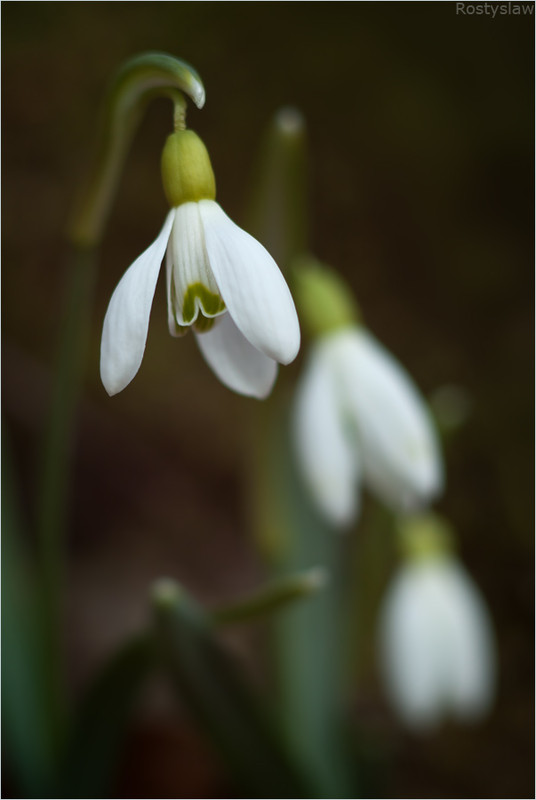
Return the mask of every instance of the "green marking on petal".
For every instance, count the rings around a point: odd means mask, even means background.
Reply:
[[[215,319],[199,315],[196,320],[193,324],[193,326],[197,333],[206,333],[211,330],[214,324]]]
[[[204,317],[214,317],[221,313],[225,310],[225,305],[220,295],[212,292],[205,286],[202,283],[198,282],[190,285],[184,295],[182,313],[183,319],[186,324],[191,324],[194,320],[196,316],[198,303]],[[199,318],[196,322],[196,330],[203,324]]]
[[[175,319],[175,334],[177,337],[181,337],[186,335],[189,332],[190,328],[189,326],[180,325]]]
[[[170,297],[171,310],[173,319],[169,321],[173,326],[173,331],[172,335],[179,337],[185,336],[189,330],[189,325],[181,325],[178,321],[175,314],[175,304],[174,299],[177,295],[175,283],[173,269],[171,272],[169,293]]]

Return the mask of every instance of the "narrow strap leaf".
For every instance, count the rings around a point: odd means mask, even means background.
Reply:
[[[52,787],[58,741],[51,729],[50,699],[47,692],[39,602],[35,588],[35,574],[24,546],[25,532],[16,494],[16,484],[10,457],[7,451],[7,437],[4,432],[2,446],[2,642],[2,737],[6,758],[6,770],[23,797],[48,797]]]
[[[328,581],[328,573],[323,568],[314,568],[295,573],[272,581],[258,591],[238,602],[214,610],[211,615],[212,621],[217,625],[226,625],[253,619],[285,609],[297,601],[307,598],[325,587]]]
[[[140,634],[123,645],[105,665],[89,688],[76,712],[64,767],[65,783],[63,796],[77,798],[111,797],[110,790],[123,745],[128,724],[145,681],[155,666],[155,650],[153,638],[148,634]]]
[[[211,631],[209,619],[201,609],[179,586],[168,581],[158,586],[155,595],[156,625],[160,640],[164,661],[183,702],[187,704],[199,723],[224,757],[235,776],[251,796],[296,798],[312,796],[305,780],[291,762],[282,738],[248,684],[241,676],[237,666],[218,642]]]

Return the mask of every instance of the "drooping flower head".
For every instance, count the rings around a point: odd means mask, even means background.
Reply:
[[[409,518],[401,524],[404,554],[404,561],[389,588],[380,613],[379,656],[387,693],[395,709],[406,724],[414,728],[426,729],[436,726],[449,716],[468,721],[481,717],[489,710],[494,696],[496,679],[496,656],[493,629],[487,608],[477,588],[452,552],[452,534],[442,519],[430,515],[418,518]]]
[[[395,511],[408,511],[426,504],[438,494],[442,486],[442,464],[437,438],[428,410],[411,379],[402,367],[364,327],[349,289],[334,272],[309,259],[296,267],[295,291],[302,321],[314,338],[308,361],[297,391],[294,413],[294,427],[297,456],[305,479],[320,510],[336,525],[348,525],[359,512],[359,489],[362,481],[384,502]]]
[[[151,308],[161,264],[165,254],[169,331],[174,336],[180,336],[193,327],[203,356],[221,381],[230,388],[242,394],[262,398],[270,392],[277,373],[277,362],[287,364],[296,357],[300,342],[299,324],[290,291],[277,265],[261,244],[231,221],[215,201],[215,180],[207,150],[199,137],[192,130],[177,130],[167,138],[162,157],[162,173],[165,193],[171,208],[158,238],[129,268],[114,291],[105,317],[101,345],[101,378],[110,396],[124,389],[137,373],[144,354]]]

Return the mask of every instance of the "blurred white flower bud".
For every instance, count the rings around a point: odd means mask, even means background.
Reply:
[[[349,524],[357,515],[360,478],[384,502],[395,511],[411,511],[428,503],[441,492],[443,481],[442,461],[436,436],[428,410],[409,376],[391,355],[362,327],[357,324],[317,338],[297,392],[294,429],[298,457],[304,476],[321,510],[336,524]]]
[[[496,675],[496,652],[491,620],[483,599],[468,573],[444,548],[443,530],[439,530],[440,536],[435,536],[432,516],[421,521],[416,540],[410,544],[411,556],[398,572],[389,589],[380,613],[380,659],[386,690],[395,709],[406,724],[414,728],[427,729],[436,726],[449,716],[465,721],[477,719],[489,711],[495,693]],[[426,525],[431,519],[432,524],[426,537]]]
[[[360,313],[351,290],[338,274],[310,257],[302,257],[294,262],[294,291],[301,322],[314,340],[308,364],[298,387],[294,411],[294,427],[297,456],[303,475],[320,510],[336,525],[346,526],[355,519],[359,508],[359,487],[361,480],[394,511],[412,511],[428,503],[439,494],[443,485],[443,466],[437,439],[428,409],[408,374],[361,324]]]

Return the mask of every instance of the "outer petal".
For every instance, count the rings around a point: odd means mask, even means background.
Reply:
[[[205,359],[220,381],[229,388],[241,394],[263,399],[270,393],[277,374],[277,363],[252,346],[239,331],[228,313],[216,320],[213,328],[205,333],[196,333],[196,338],[200,349]]]
[[[300,330],[294,303],[287,285],[276,263],[261,244],[235,224],[214,201],[202,200],[199,204],[205,235],[206,247],[211,268],[223,299],[238,328],[251,344],[271,358],[284,364],[290,363],[297,355],[300,344]]]
[[[399,510],[409,510],[432,499],[442,488],[442,463],[436,436],[428,410],[409,376],[390,354],[370,335],[361,328],[334,334],[324,343],[336,365],[345,409],[357,428],[362,455],[365,479],[386,503]]]
[[[171,210],[158,237],[145,252],[141,254],[126,272],[113,293],[104,321],[101,345],[101,360],[100,364],[101,378],[108,395],[114,395],[126,387],[135,376],[141,364],[146,342],[151,307],[161,264],[171,232],[175,210]]]
[[[441,598],[436,597],[433,578],[429,580],[426,564],[404,566],[395,578],[384,601],[380,617],[380,658],[387,691],[393,704],[404,721],[412,727],[419,728],[431,727],[439,723],[444,713],[446,699],[445,654],[448,658],[449,637],[441,625]],[[440,605],[438,614],[438,600]]]
[[[437,558],[403,567],[390,590],[384,605],[381,620],[381,635],[383,666],[392,700],[405,720],[413,726],[436,724],[450,712],[468,720],[480,716],[488,710],[494,695],[496,668],[495,651],[491,623],[483,601],[466,572],[453,560]]]
[[[318,348],[312,351],[310,360],[297,391],[294,410],[294,431],[297,456],[306,482],[316,503],[330,521],[339,526],[347,525],[356,517],[358,510],[358,481],[360,472],[357,453],[348,438],[337,402],[336,389],[329,363],[324,360],[322,352]]]
[[[496,675],[496,658],[492,625],[486,606],[470,577],[461,566],[453,562],[444,566],[443,580],[445,600],[444,608],[445,626],[450,625],[451,630],[449,698],[452,709],[460,717],[470,719],[480,717],[489,710],[494,696]]]

